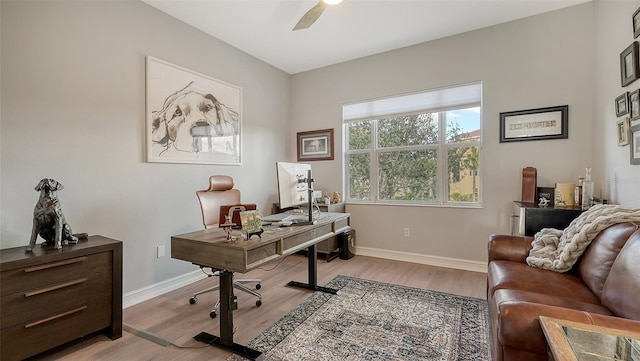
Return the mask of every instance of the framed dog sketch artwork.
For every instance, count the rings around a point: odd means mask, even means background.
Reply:
[[[242,148],[242,88],[155,58],[147,55],[146,68],[146,157],[148,162],[219,164],[241,165]]]

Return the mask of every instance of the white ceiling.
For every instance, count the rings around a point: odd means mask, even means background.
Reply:
[[[344,0],[341,4],[327,7],[319,19],[309,29],[292,31],[295,24],[318,0],[142,0],[150,5],[288,73],[293,74],[469,31],[586,2],[591,0]]]

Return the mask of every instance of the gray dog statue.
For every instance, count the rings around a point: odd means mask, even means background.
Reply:
[[[32,232],[30,242],[25,252],[32,252],[36,242],[37,236],[39,235],[46,241],[40,245],[43,246],[54,245],[54,249],[61,249],[63,245],[78,243],[78,238],[72,234],[71,228],[64,218],[57,195],[57,191],[63,189],[63,185],[53,179],[46,178],[41,180],[35,188],[35,190],[40,192],[40,196],[34,210]]]

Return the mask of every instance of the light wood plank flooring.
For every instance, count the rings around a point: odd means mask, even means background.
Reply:
[[[219,319],[210,319],[208,314],[218,298],[217,292],[199,296],[196,304],[190,305],[188,301],[193,293],[216,284],[218,278],[208,278],[128,308],[124,310],[123,323],[152,333],[175,344],[165,347],[125,331],[122,338],[113,341],[101,334],[94,334],[33,358],[33,360],[118,360],[225,360],[231,353],[195,341],[191,338],[202,331],[219,336]],[[321,254],[318,259],[318,284],[324,285],[338,274],[485,299],[486,274],[388,260],[362,256],[357,256],[349,260],[336,259],[327,263]],[[239,308],[234,313],[234,324],[236,328],[234,339],[235,343],[245,344],[309,296],[311,291],[284,286],[291,280],[307,282],[307,258],[300,255],[293,255],[286,258],[277,268],[270,270],[257,269],[245,274],[235,274],[239,278],[261,278],[262,284],[263,306],[256,307],[254,297],[237,290]]]

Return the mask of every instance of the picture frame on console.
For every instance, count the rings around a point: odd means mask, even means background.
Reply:
[[[629,142],[630,146],[630,164],[635,165],[640,165],[640,123],[631,127],[630,128],[630,138]]]
[[[618,96],[615,100],[615,104],[616,116],[619,117],[629,113],[629,109],[628,92],[626,92]]]
[[[628,85],[632,83],[637,80],[640,74],[640,68],[638,60],[638,49],[639,47],[638,42],[635,41],[625,49],[620,55],[620,63],[621,85],[623,87]]]
[[[334,159],[334,129],[322,129],[324,130],[306,131],[297,133],[297,161],[303,161],[330,160]]]
[[[515,111],[504,112],[500,113],[500,143],[518,141],[553,139],[564,139],[568,138],[568,105],[550,107]]]

